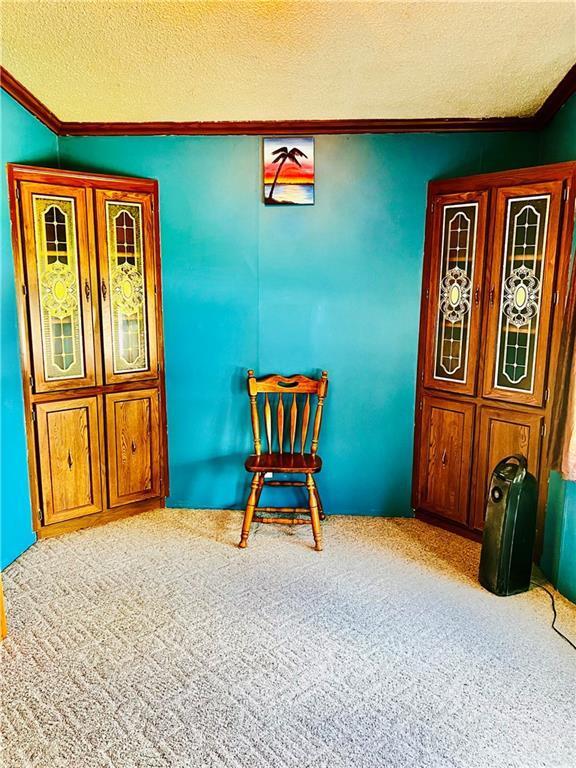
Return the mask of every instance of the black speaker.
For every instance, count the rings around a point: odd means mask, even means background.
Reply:
[[[480,562],[479,581],[489,591],[501,597],[527,591],[530,583],[537,511],[537,481],[527,470],[527,459],[520,454],[505,458],[498,463],[492,474],[488,496]]]

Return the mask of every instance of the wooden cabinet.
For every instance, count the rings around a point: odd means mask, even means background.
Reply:
[[[92,300],[94,285],[88,244],[86,198],[85,190],[63,185],[22,182],[19,188],[21,203],[23,244],[26,257],[27,279],[23,286],[28,296],[33,384],[35,392],[47,392],[96,385],[95,353],[92,312]]]
[[[462,523],[466,522],[470,480],[469,469],[472,450],[472,441],[475,405],[426,395],[423,399],[422,410],[422,429],[419,460],[421,469],[419,477],[418,494],[418,505],[431,510],[448,518]]]
[[[160,478],[158,460],[160,445],[160,433],[158,389],[147,389],[134,392],[123,392],[106,395],[106,413],[108,462],[109,470],[108,477],[110,505],[115,506],[160,495]]]
[[[104,368],[106,384],[155,378],[158,374],[156,314],[155,310],[156,298],[152,195],[148,193],[134,193],[112,190],[96,190],[95,195],[103,332]]]
[[[36,404],[35,411],[37,423],[41,490],[45,501],[44,512],[45,523],[48,524],[103,511],[102,492],[99,409],[96,396],[69,400]]]
[[[482,530],[484,522],[487,495],[492,470],[502,458],[519,453],[526,456],[531,473],[538,477],[540,470],[540,445],[542,437],[544,418],[540,412],[522,412],[506,408],[484,407],[480,407],[476,460],[474,468],[475,490],[472,501],[470,523],[473,529]]]
[[[430,183],[422,293],[415,433],[413,503],[417,515],[478,537],[483,526],[489,477],[497,461],[517,451],[527,456],[529,470],[540,482],[537,544],[541,544],[548,472],[547,445],[552,389],[566,290],[574,215],[576,163],[562,164]],[[449,463],[449,444],[460,451],[458,462]]]
[[[9,165],[8,171],[27,426],[28,454],[34,458],[29,465],[34,526],[40,535],[49,535],[164,503],[167,486],[166,425],[156,181]]]
[[[487,192],[471,192],[435,197],[432,215],[432,241],[427,283],[424,289],[428,305],[425,327],[424,383],[427,388],[466,394],[475,394],[479,342],[482,314],[481,300],[484,257],[487,204]]]
[[[549,334],[559,236],[559,223],[563,189],[562,180],[538,184],[531,184],[500,188],[495,191],[495,217],[490,269],[488,274],[489,294],[485,356],[484,397],[516,403],[541,406],[543,402],[548,362]]]

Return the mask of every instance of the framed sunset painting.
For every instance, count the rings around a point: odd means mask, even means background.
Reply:
[[[314,139],[310,137],[298,138],[263,138],[264,201],[265,205],[307,205],[314,204]]]

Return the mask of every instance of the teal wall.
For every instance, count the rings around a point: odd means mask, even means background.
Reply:
[[[576,603],[576,482],[564,482],[557,473],[552,473],[550,484],[546,520],[544,548],[541,565],[546,574],[562,593]],[[540,135],[540,162],[546,163],[576,160],[576,94],[564,105],[551,123]],[[576,231],[573,252],[576,246]]]
[[[5,167],[5,162],[20,162],[53,166],[58,164],[58,149],[56,136],[4,92],[0,90],[0,102],[2,175],[0,189],[0,264],[1,268],[0,385],[1,406],[0,425],[0,567],[4,567],[34,542],[35,536],[32,529],[27,464],[16,306],[16,302]]]
[[[320,479],[325,505],[330,513],[386,515],[411,515],[410,498],[416,360],[426,187],[428,179],[531,164],[537,144],[529,134],[320,136],[316,139],[316,205],[308,207],[269,208],[262,205],[260,187],[260,140],[252,137],[61,138],[61,166],[154,177],[159,179],[166,352],[166,372],[171,486],[170,505],[192,507],[241,507],[247,490],[243,459],[250,447],[245,372],[249,366],[261,373],[311,371],[326,367],[331,377],[321,447],[325,468]]]
[[[321,479],[325,505],[331,513],[409,515],[416,357],[426,186],[429,179],[551,162],[569,150],[571,105],[560,112],[547,142],[541,134],[486,134],[323,136],[316,138],[317,201],[314,207],[265,208],[260,199],[260,140],[252,137],[157,137],[61,138],[58,145],[52,134],[2,92],[2,162],[16,161],[159,178],[160,190],[171,487],[170,506],[239,507],[247,487],[241,461],[249,447],[249,422],[244,383],[247,366],[260,372],[329,370],[331,385],[321,446],[326,465]],[[25,450],[12,265],[4,184],[2,191],[2,563],[3,567],[32,542]]]

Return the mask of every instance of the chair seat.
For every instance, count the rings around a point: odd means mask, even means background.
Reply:
[[[293,454],[289,453],[265,453],[258,456],[254,454],[249,456],[245,463],[246,470],[250,472],[269,472],[292,473],[303,473],[310,474],[319,472],[322,467],[322,461],[320,457],[309,453],[301,454],[297,453]]]

